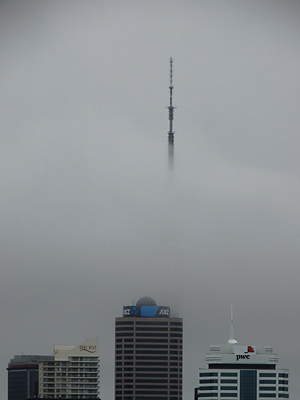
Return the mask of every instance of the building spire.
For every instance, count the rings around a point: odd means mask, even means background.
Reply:
[[[236,344],[238,343],[236,339],[234,337],[234,328],[233,311],[233,302],[231,302],[231,315],[229,323],[230,327],[230,336],[228,342],[230,344]]]
[[[170,58],[170,83],[169,87],[170,99],[169,106],[167,107],[169,111],[169,125],[168,140],[171,145],[174,141],[174,134],[173,127],[174,111],[175,107],[174,107],[172,102],[173,88],[173,61],[171,56]]]

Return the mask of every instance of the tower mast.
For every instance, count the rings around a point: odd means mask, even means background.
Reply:
[[[230,344],[236,344],[238,343],[236,339],[234,337],[234,327],[233,310],[233,302],[231,302],[231,317],[229,322],[230,326],[230,336],[228,342]]]
[[[170,102],[168,107],[167,107],[169,111],[169,125],[168,140],[171,145],[174,141],[174,134],[173,127],[174,111],[175,107],[174,107],[172,102],[173,88],[173,61],[171,56],[170,58],[170,84],[169,88],[170,94]]]

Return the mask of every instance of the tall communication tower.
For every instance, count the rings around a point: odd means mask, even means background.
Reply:
[[[173,129],[174,111],[175,107],[174,107],[172,102],[173,88],[173,61],[171,56],[170,58],[170,84],[169,88],[170,94],[170,102],[168,107],[167,107],[169,111],[169,127],[168,138],[169,144],[173,144],[174,140],[174,133]]]

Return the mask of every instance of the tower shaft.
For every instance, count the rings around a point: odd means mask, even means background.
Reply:
[[[170,80],[169,91],[170,97],[169,102],[169,106],[167,107],[169,111],[169,130],[168,135],[169,143],[173,143],[174,139],[173,123],[174,117],[174,111],[175,107],[173,105],[173,98],[172,100],[173,92],[173,61],[171,57],[170,58]]]

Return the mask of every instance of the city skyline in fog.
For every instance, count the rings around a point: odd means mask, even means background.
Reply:
[[[198,368],[206,366],[205,357],[211,344],[226,343],[229,338],[230,302],[234,303],[235,337],[240,344],[272,345],[279,356],[279,368],[290,368],[290,398],[296,400],[300,389],[298,380],[299,280],[298,276],[300,211],[299,204],[300,193],[299,134],[300,6],[297,1],[164,1],[156,3],[131,1],[1,1],[0,14],[2,75],[1,86],[1,232],[1,334],[3,349],[1,354],[0,399],[7,398],[7,363],[16,354],[51,354],[54,344],[78,344],[88,338],[99,337],[101,400],[114,397],[114,319],[122,315],[122,307],[149,295],[159,304],[169,306],[173,315],[184,318],[184,400],[191,399],[198,382]],[[173,92],[175,141],[173,157],[168,146],[169,65],[170,55],[173,59]]]

